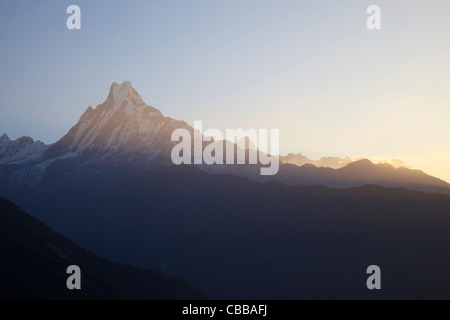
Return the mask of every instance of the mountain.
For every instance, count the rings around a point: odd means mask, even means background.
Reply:
[[[368,184],[375,184],[387,187],[404,187],[413,190],[450,194],[450,184],[440,179],[428,175],[422,171],[418,170],[408,169],[403,167],[395,168],[390,164],[384,163],[375,164],[367,159],[362,159],[350,163],[344,167],[338,169],[334,169],[325,167],[317,167],[311,164],[306,164],[300,167],[296,165],[286,163],[281,166],[276,178],[272,177],[256,177],[255,181],[265,182],[274,180],[291,185],[321,185],[338,188],[361,186]]]
[[[280,156],[280,162],[285,163],[293,164],[298,166],[302,166],[306,164],[311,164],[317,167],[326,167],[334,169],[338,169],[344,167],[353,161],[349,158],[327,157],[323,157],[318,160],[312,160],[305,156],[300,153],[296,154],[290,153],[285,156]]]
[[[193,132],[193,129],[184,122],[165,117],[156,109],[145,104],[142,99],[129,82],[125,82],[120,85],[115,83],[112,84],[106,101],[94,109],[90,106],[81,117],[75,126],[71,128],[67,134],[54,144],[41,149],[39,156],[35,155],[21,166],[0,166],[0,178],[10,184],[23,188],[34,187],[58,162],[68,164],[73,169],[67,169],[74,175],[83,175],[108,173],[108,168],[104,167],[105,162],[121,167],[138,167],[145,168],[156,165],[172,165],[170,156],[171,150],[175,143],[171,141],[171,135],[174,130],[180,128],[185,128]]]
[[[21,165],[29,163],[41,157],[43,153],[50,147],[39,141],[35,141],[29,137],[22,137],[16,140],[10,140],[6,134],[3,134],[0,138],[0,165],[4,164]]]
[[[345,189],[335,189],[317,186],[289,186],[275,182],[262,184],[232,175],[211,175],[191,166],[173,166],[143,172],[131,178],[123,176],[99,188],[95,180],[57,180],[52,187],[35,192],[34,196],[45,199],[31,204],[32,213],[79,244],[113,261],[161,270],[166,273],[184,279],[214,299],[450,299],[450,278],[446,276],[450,267],[450,233],[450,196],[379,187],[374,185]],[[372,264],[379,265],[382,271],[382,290],[378,292],[368,291],[365,285],[367,279],[366,268]]]
[[[173,129],[180,127],[193,132],[187,124],[162,116],[155,108],[145,105],[129,83],[112,84],[107,100],[95,108],[89,108],[67,135],[44,151],[41,157],[26,164],[0,164],[0,195],[12,200],[34,216],[81,246],[114,261],[156,269],[188,281],[212,298],[232,299],[450,298],[448,272],[450,265],[448,250],[450,243],[450,197],[444,194],[416,192],[404,188],[415,188],[428,191],[448,192],[448,184],[419,171],[393,167],[387,164],[375,164],[367,160],[355,161],[340,169],[282,163],[276,176],[260,176],[258,166],[245,165],[201,166],[171,164],[169,151],[175,143],[169,140]],[[383,272],[383,289],[379,292],[368,291],[365,285],[367,265],[378,264]]]
[[[205,299],[204,295],[183,281],[166,275],[159,271],[118,264],[99,257],[77,246],[67,239],[61,236],[36,219],[30,216],[12,203],[0,197],[0,251],[2,255],[0,286],[0,299],[133,299]],[[67,290],[66,281],[69,276],[65,271],[69,265],[78,265],[81,270],[81,290]]]
[[[171,133],[178,128],[193,129],[184,122],[164,117],[159,110],[145,104],[142,99],[128,81],[120,85],[113,83],[106,101],[94,109],[89,107],[74,127],[61,139],[47,150],[43,156],[44,160],[59,158],[85,157],[106,159],[110,157],[115,159],[124,157],[129,161],[140,158],[148,162],[159,156],[163,157],[166,161],[170,161],[171,144]]]
[[[429,192],[436,192],[450,194],[450,184],[440,179],[428,175],[422,171],[410,169],[405,167],[403,162],[399,160],[392,160],[388,162],[381,160],[377,163],[373,163],[370,159],[360,158],[353,160],[349,158],[324,157],[316,161],[308,158],[300,154],[291,154],[285,156],[281,156],[280,160],[284,165],[280,167],[280,171],[274,180],[291,185],[322,185],[340,188],[344,187],[361,186],[367,184],[375,184],[388,187],[405,187],[414,190]],[[270,181],[270,176],[256,179],[260,181]]]
[[[184,122],[163,116],[160,111],[144,103],[141,97],[132,86],[130,82],[120,84],[112,83],[106,101],[95,108],[89,107],[76,124],[65,136],[51,146],[46,146],[40,142],[35,142],[30,138],[21,138],[11,143],[5,134],[0,140],[0,178],[4,184],[0,188],[0,193],[13,200],[19,201],[21,190],[33,189],[52,179],[83,179],[89,176],[97,176],[97,184],[103,184],[119,175],[139,175],[141,171],[157,167],[173,166],[171,158],[171,150],[178,142],[171,141],[172,132],[177,129],[185,129],[194,137],[194,129]],[[271,176],[260,176],[261,165],[218,165],[194,165],[199,169],[214,174],[232,174],[250,179],[256,182],[276,181],[292,185],[323,185],[333,187],[343,187],[360,186],[369,183],[390,187],[402,187],[429,192],[450,193],[450,184],[419,171],[402,168],[394,168],[387,164],[373,164],[364,160],[352,162],[349,158],[323,158],[318,161],[312,161],[300,154],[296,155],[290,154],[285,157],[280,157],[281,164],[278,174]],[[224,144],[224,151],[228,145],[237,150],[239,148],[230,142],[215,141],[214,144]],[[254,143],[249,143],[245,152],[255,149]],[[364,163],[364,169],[360,170],[361,163]],[[209,143],[203,141],[203,148]]]
[[[376,164],[389,164],[396,168],[404,167],[405,168],[409,168],[403,161],[395,159],[389,160],[375,158],[357,157],[353,159],[348,157],[344,158],[334,157],[323,157],[318,160],[312,160],[305,156],[300,153],[296,154],[290,153],[285,156],[280,156],[280,162],[285,163],[294,164],[298,166],[302,166],[306,164],[311,164],[317,167],[325,167],[335,169],[339,169],[344,167],[353,162],[361,160],[369,160]]]

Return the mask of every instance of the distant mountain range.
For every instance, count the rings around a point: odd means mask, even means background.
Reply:
[[[54,144],[49,146],[26,136],[12,142],[5,134],[0,139],[0,178],[4,183],[5,189],[11,190],[11,186],[26,188],[37,184],[53,167],[62,162],[70,163],[73,170],[84,170],[76,173],[80,178],[90,175],[110,175],[114,173],[94,167],[99,163],[106,162],[147,169],[157,166],[173,166],[170,156],[174,144],[171,140],[171,133],[177,129],[185,129],[193,134],[194,129],[185,122],[166,117],[158,110],[145,104],[130,82],[119,84],[113,83],[106,101],[94,109],[89,107],[74,127],[62,138]],[[395,168],[389,164],[374,164],[366,159],[353,161],[349,158],[337,158],[329,157],[314,161],[299,154],[290,154],[279,159],[281,163],[279,173],[274,176],[260,176],[259,165],[196,165],[200,169],[210,173],[221,174],[233,174],[259,182],[277,181],[291,185],[321,185],[333,187],[343,187],[360,186],[371,183],[389,187],[402,187],[429,192],[450,193],[450,184],[437,178],[432,177],[418,170],[411,170],[403,167]]]
[[[326,167],[334,169],[338,169],[344,167],[353,161],[351,158],[325,157],[320,158],[322,159],[316,160],[312,160],[305,156],[300,153],[296,154],[289,153],[288,155],[284,156],[280,156],[281,163],[287,163],[294,164],[298,166],[302,166],[306,164],[310,164],[319,167]]]
[[[166,275],[156,270],[147,270],[136,267],[121,265],[99,257],[94,254],[80,248],[67,239],[61,236],[5,199],[0,198],[0,246],[1,256],[0,299],[133,299],[205,299],[206,296],[183,281]],[[65,271],[69,265],[78,265],[81,270],[81,290],[67,290],[66,281],[69,276]]]
[[[0,195],[18,204],[28,212],[79,245],[109,259],[122,263],[157,269],[187,281],[212,298],[239,299],[450,298],[450,278],[446,276],[450,266],[449,245],[450,209],[449,184],[420,171],[384,164],[375,164],[368,160],[353,161],[337,169],[306,164],[299,166],[290,162],[300,157],[283,158],[276,176],[260,176],[258,165],[173,165],[169,156],[174,143],[170,140],[172,131],[181,127],[193,133],[193,128],[184,122],[165,117],[156,109],[145,104],[129,82],[112,85],[107,100],[95,108],[88,108],[78,122],[62,139],[50,146],[38,145],[31,139],[11,141],[3,135],[0,150],[9,150],[0,155]],[[383,289],[378,292],[369,291],[365,286],[367,265],[379,264],[383,272]],[[336,165],[336,161],[322,161]]]
[[[4,164],[15,165],[23,165],[40,158],[44,152],[49,147],[43,143],[39,141],[35,141],[29,137],[22,137],[18,139],[13,141],[4,133],[0,138],[0,165]]]
[[[396,168],[404,167],[405,168],[409,168],[403,161],[395,159],[389,160],[375,158],[374,160],[362,157],[357,157],[353,159],[348,157],[344,158],[334,157],[323,157],[318,160],[312,160],[305,156],[300,153],[296,154],[290,153],[285,156],[280,156],[281,162],[286,163],[294,164],[298,166],[302,166],[306,164],[311,164],[317,167],[325,167],[335,169],[339,169],[344,167],[353,162],[361,160],[369,160],[374,163],[379,164],[389,164]]]

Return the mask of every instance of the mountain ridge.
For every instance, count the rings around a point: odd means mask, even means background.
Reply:
[[[29,163],[40,158],[45,151],[50,147],[38,140],[36,141],[30,137],[24,136],[19,138],[15,140],[10,139],[7,134],[3,134],[0,138],[0,165],[5,164],[9,164],[20,165]]]
[[[442,276],[448,269],[450,262],[446,249],[450,241],[448,233],[450,196],[413,191],[403,188],[389,188],[373,185],[339,189],[320,186],[290,186],[274,181],[262,184],[234,175],[211,175],[193,166],[183,165],[150,170],[133,176],[129,175],[118,177],[99,188],[94,177],[87,181],[78,181],[66,176],[45,185],[52,189],[41,190],[29,198],[42,199],[39,203],[28,204],[39,218],[83,246],[114,261],[158,269],[188,281],[214,299],[262,299],[347,298],[374,298],[365,286],[365,271],[368,265],[375,263],[382,265],[385,288],[379,296],[384,298],[433,297],[447,297],[449,278],[442,282]],[[412,279],[419,279],[409,286],[403,283]],[[58,176],[67,170],[62,169],[54,174]],[[425,264],[416,262],[429,261],[431,266]],[[438,257],[441,263],[433,263]]]
[[[11,162],[15,155],[8,154],[1,146],[9,139],[5,134],[0,141],[0,178],[12,185],[34,187],[57,161],[71,163],[67,168],[87,168],[78,175],[95,174],[102,170],[100,165],[94,165],[106,161],[114,166],[119,163],[146,170],[155,166],[172,166],[171,151],[176,142],[171,141],[172,132],[177,129],[185,129],[193,135],[194,129],[185,122],[166,117],[157,109],[146,104],[130,82],[126,81],[121,84],[113,83],[105,101],[94,108],[88,107],[78,121],[62,138],[52,145],[46,146],[40,142],[28,143],[29,147],[39,145],[38,152],[31,152],[30,158]],[[430,192],[450,193],[450,185],[442,180],[428,175],[423,172],[407,169],[399,171],[389,165],[374,164],[365,160],[356,160],[325,157],[315,162],[300,154],[281,156],[279,173],[274,176],[263,177],[259,175],[260,165],[196,165],[199,169],[214,174],[233,174],[238,176],[247,177],[256,182],[265,182],[274,180],[291,185],[301,184],[312,185],[320,184],[332,187],[348,187],[374,183],[390,187],[403,187]],[[230,144],[230,142],[217,141],[216,143]],[[365,163],[365,170],[359,169]],[[21,149],[15,153],[19,157]]]
[[[79,247],[66,238],[58,234],[41,222],[29,215],[14,204],[0,197],[0,245],[2,256],[0,287],[0,298],[5,299],[108,299],[203,299],[207,297],[183,281],[169,276],[158,271],[123,265],[101,258]],[[67,290],[66,283],[67,275],[66,270],[69,265],[78,265],[81,270],[81,290]]]

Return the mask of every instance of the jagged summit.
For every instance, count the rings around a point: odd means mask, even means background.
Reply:
[[[47,158],[62,157],[74,157],[86,153],[106,156],[110,155],[116,157],[120,152],[145,154],[150,159],[162,150],[167,148],[171,141],[170,136],[173,131],[178,128],[187,128],[188,126],[185,122],[176,120],[166,117],[158,110],[146,104],[128,80],[120,84],[112,83],[106,101],[95,108],[89,107],[74,127],[46,153]]]
[[[129,81],[125,81],[121,84],[119,84],[115,82],[112,83],[111,88],[111,89],[118,86],[121,87],[131,88],[132,86],[131,82]]]
[[[46,145],[40,141],[35,141],[30,137],[25,136],[19,138],[15,140],[10,139],[7,134],[3,134],[0,138],[0,164],[12,164],[19,165],[29,163],[41,157],[42,155],[49,146]]]
[[[129,81],[126,81],[121,84],[117,84],[116,82],[113,82],[110,88],[110,91],[106,101],[104,102],[115,102],[111,105],[116,108],[120,107],[123,102],[127,101],[136,106],[146,106],[141,97]]]
[[[312,160],[305,156],[300,153],[296,154],[290,153],[285,156],[280,157],[281,162],[286,163],[294,164],[298,166],[302,166],[306,164],[311,164],[317,167],[326,167],[336,169],[342,168],[346,166],[353,161],[349,158],[327,157],[323,157],[318,160]]]

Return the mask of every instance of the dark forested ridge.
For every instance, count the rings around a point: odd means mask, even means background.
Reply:
[[[159,271],[118,264],[102,258],[82,249],[67,239],[61,236],[5,199],[0,198],[0,250],[1,254],[0,299],[201,299],[205,297],[202,293],[181,280],[166,275]],[[67,290],[66,281],[69,276],[66,272],[67,267],[74,264],[81,268],[81,290]]]
[[[155,268],[188,281],[212,298],[246,299],[423,298],[450,298],[450,253],[450,196],[412,191],[400,188],[386,188],[373,185],[344,189],[335,189],[318,186],[301,186],[293,187],[274,182],[261,184],[230,175],[211,175],[189,166],[160,168],[133,175],[115,176],[106,184],[99,184],[98,180],[78,179],[65,175],[65,167],[56,167],[42,181],[46,187],[24,200],[31,213],[84,247],[110,259],[123,263]],[[366,270],[369,265],[380,265],[382,272],[382,291],[369,291],[366,287]],[[108,171],[117,172],[126,168],[122,166]]]

